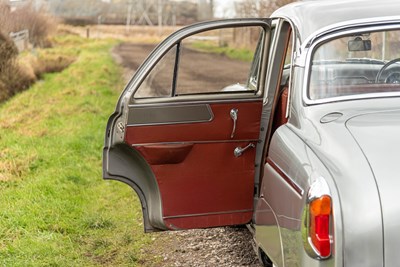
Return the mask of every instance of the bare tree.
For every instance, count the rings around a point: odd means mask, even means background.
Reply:
[[[6,5],[8,4],[2,3],[0,1],[0,32],[7,36],[12,31],[11,14],[10,6]]]
[[[200,0],[198,2],[198,20],[209,20],[213,18],[213,2],[214,1]]]
[[[235,5],[236,12],[239,17],[265,17],[270,15],[278,8],[290,3],[298,1],[296,0],[269,0],[265,1],[259,0],[243,0]]]

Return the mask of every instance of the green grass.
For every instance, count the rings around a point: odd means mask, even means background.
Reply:
[[[152,242],[152,235],[144,235],[139,201],[131,189],[123,184],[111,181],[107,182],[102,180],[101,153],[105,126],[108,116],[113,110],[119,94],[122,89],[121,70],[113,61],[109,51],[116,42],[111,40],[89,40],[68,36],[55,38],[57,46],[52,50],[55,54],[59,48],[65,54],[76,56],[76,61],[61,73],[45,75],[42,81],[35,84],[31,89],[16,96],[0,106],[0,266],[139,266],[144,257],[142,250]]]
[[[243,61],[250,62],[252,61],[254,56],[254,52],[248,49],[242,48],[235,48],[227,46],[219,46],[211,42],[203,41],[196,41],[191,44],[192,48],[199,51],[224,55],[232,59],[235,59]]]

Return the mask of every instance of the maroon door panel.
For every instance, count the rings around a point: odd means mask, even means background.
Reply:
[[[237,158],[233,156],[233,149],[239,145],[244,146],[248,143],[221,143],[217,144],[198,144],[193,147],[189,154],[183,162],[178,164],[160,165],[150,165],[155,175],[160,189],[163,206],[163,218],[171,218],[193,216],[204,216],[208,214],[214,214],[223,213],[221,218],[227,214],[252,211],[253,198],[254,161],[255,153],[254,149]],[[184,224],[178,228],[186,228]]]
[[[189,143],[187,144],[170,144],[152,145],[136,147],[136,148],[142,155],[150,165],[177,164],[183,162],[191,150],[194,145]]]
[[[230,110],[234,108],[238,109],[238,116],[236,133],[232,139],[235,140],[258,139],[259,135],[259,128],[262,105],[261,101],[255,102],[236,103],[222,104],[212,104],[210,105],[214,118],[209,122],[193,123],[162,125],[138,126],[128,126],[126,132],[125,141],[130,145],[169,142],[215,141],[220,140],[231,140],[231,135],[233,124],[230,114]]]
[[[235,157],[234,150],[238,147],[244,148],[250,143],[256,144],[259,134],[259,124],[261,113],[262,101],[252,102],[221,104],[214,104],[210,105],[214,117],[210,122],[144,126],[131,126],[127,128],[126,137],[126,142],[139,152],[149,164],[156,178],[161,195],[164,221],[166,226],[171,229],[185,229],[211,227],[221,225],[228,225],[243,224],[251,221],[253,208],[255,149],[251,148],[247,150],[239,157]],[[238,119],[234,138],[230,139],[234,123],[229,115],[232,108],[238,109]]]

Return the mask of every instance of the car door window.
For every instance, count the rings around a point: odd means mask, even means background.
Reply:
[[[259,65],[263,44],[264,31],[262,27],[254,26],[249,27],[227,28],[203,32],[189,37],[182,40],[171,48],[154,67],[134,95],[135,98],[162,97],[175,97],[183,95],[202,94],[218,94],[238,92],[251,93],[255,93],[257,88]]]
[[[175,45],[167,52],[155,66],[150,73],[146,78],[135,95],[136,98],[159,97],[167,97],[171,95],[173,83],[174,69],[176,56],[177,46]]]
[[[255,90],[253,88],[249,88],[247,82],[255,52],[258,39],[262,31],[257,27],[242,27],[244,28],[224,29],[208,32],[209,36],[195,36],[182,41],[182,52],[180,57],[177,88],[176,93],[178,95],[186,94],[226,92]]]

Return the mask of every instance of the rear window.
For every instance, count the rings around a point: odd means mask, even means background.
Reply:
[[[357,96],[363,94],[375,94],[393,92],[400,92],[400,30],[391,30],[389,31],[361,32],[358,34],[346,35],[326,42],[320,45],[315,49],[312,57],[308,96],[312,100],[316,100],[335,97],[348,96]]]

